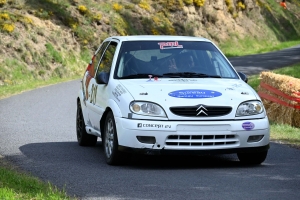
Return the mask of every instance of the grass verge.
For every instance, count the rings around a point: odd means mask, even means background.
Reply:
[[[291,126],[284,124],[278,124],[274,122],[270,122],[271,133],[270,138],[271,136],[271,140],[281,143],[288,144],[298,148],[300,148],[300,128],[291,127]],[[279,74],[291,76],[295,78],[299,78],[300,80],[300,63],[294,65],[274,70],[272,72]],[[253,75],[255,76],[250,76],[249,79],[248,84],[254,88],[257,92],[258,87],[260,83],[259,75]]]
[[[275,45],[271,42],[265,41],[266,42],[261,41],[260,43],[256,43],[254,39],[246,39],[244,40],[239,40],[239,44],[232,45],[232,41],[228,41],[228,42],[221,45],[220,44],[220,49],[222,50],[227,57],[231,57],[249,55],[255,54],[264,53],[281,50],[287,48],[295,46],[300,44],[300,40],[290,41],[280,43]]]
[[[0,157],[0,199],[10,200],[25,199],[33,199],[37,200],[52,199],[76,199],[67,196],[64,190],[60,190],[56,187],[49,183],[45,183],[40,180],[21,171],[12,166],[8,162],[3,159],[5,158]]]
[[[73,76],[71,77],[63,78],[55,77],[51,78],[48,80],[35,80],[23,82],[22,84],[10,85],[0,86],[0,99],[1,99],[14,95],[27,91],[45,86],[64,82],[77,79],[81,77],[79,76]]]

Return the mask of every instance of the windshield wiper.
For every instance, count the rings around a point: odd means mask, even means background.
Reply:
[[[223,78],[221,76],[217,75],[212,75],[206,74],[198,73],[194,75],[197,77],[203,77],[206,78],[204,77],[213,78]]]
[[[142,73],[140,74],[133,74],[126,76],[121,77],[118,79],[124,79],[139,78],[150,78],[149,76],[150,75],[151,77],[152,78],[157,77],[162,77],[162,75],[153,74],[147,74],[149,73],[145,74],[147,73],[142,74]]]
[[[190,72],[179,72],[177,73],[166,73],[162,75],[164,76],[168,76],[174,78],[181,77],[190,78],[194,78],[198,77],[201,78],[222,78],[221,76],[217,75],[212,75],[200,73]]]

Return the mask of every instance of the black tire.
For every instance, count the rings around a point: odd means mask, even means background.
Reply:
[[[103,142],[103,146],[106,160],[107,164],[112,165],[116,165],[121,164],[122,160],[123,161],[121,152],[118,149],[118,143],[117,132],[114,117],[112,112],[110,111],[107,115],[106,117],[103,136],[104,136]]]
[[[83,117],[83,115],[81,107],[80,102],[78,102],[77,107],[76,124],[77,140],[79,145],[82,146],[95,146],[97,142],[97,136],[88,134],[86,131],[85,127],[85,123]]]
[[[237,155],[241,163],[245,164],[254,165],[258,165],[265,161],[265,160],[267,156],[268,151],[262,151],[264,152],[247,153],[237,153]]]

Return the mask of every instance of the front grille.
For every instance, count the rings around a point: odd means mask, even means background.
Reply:
[[[235,135],[169,135],[166,141],[166,145],[173,146],[208,146],[233,145],[238,143],[238,140]]]
[[[232,107],[226,106],[209,106],[201,105],[198,105],[194,106],[186,106],[174,107],[170,107],[170,111],[174,114],[179,116],[190,117],[216,117],[223,116],[228,114],[232,111]]]

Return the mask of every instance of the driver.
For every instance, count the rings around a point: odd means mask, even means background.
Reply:
[[[180,63],[180,71],[185,72],[194,72],[195,70],[195,64],[193,56],[189,54],[181,56]]]
[[[178,71],[178,70],[175,59],[173,58],[171,59],[169,59],[168,64],[169,64],[168,67],[168,72],[170,73],[174,73]]]

